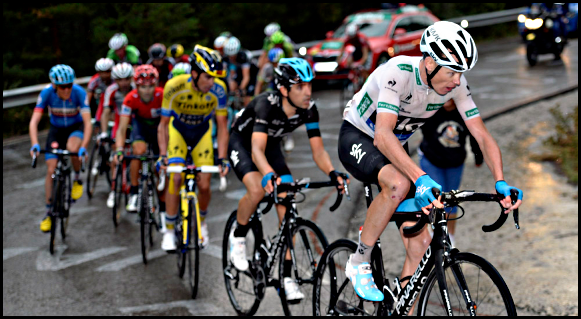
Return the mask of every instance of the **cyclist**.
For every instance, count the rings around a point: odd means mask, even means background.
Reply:
[[[136,87],[132,81],[134,70],[130,63],[123,62],[114,66],[112,70],[112,76],[115,82],[106,89],[102,103],[100,107],[102,114],[97,113],[100,117],[102,137],[107,137],[106,134],[110,115],[112,111],[114,115],[114,126],[111,132],[111,138],[115,140],[119,125],[119,113],[124,99],[127,94]],[[112,208],[114,204],[115,193],[112,189],[107,200],[107,207]],[[110,173],[114,174],[114,164],[112,161]]]
[[[188,63],[180,62],[175,65],[172,70],[168,77],[170,79],[176,76],[184,74],[190,74],[191,72],[191,66],[189,62]]]
[[[253,97],[258,69],[253,63],[250,51],[241,48],[240,42],[235,36],[231,36],[224,45],[224,54],[227,58],[228,72],[228,84],[231,92],[236,92],[243,97],[243,103],[245,107]]]
[[[246,187],[247,192],[238,204],[237,219],[237,226],[230,238],[231,261],[237,269],[244,271],[248,269],[248,262],[245,255],[246,249],[245,237],[248,231],[248,223],[251,216],[264,196],[264,192],[273,193],[272,177],[276,177],[277,184],[294,182],[279,145],[281,137],[291,132],[305,123],[314,159],[318,167],[333,180],[342,181],[332,164],[329,156],[324,147],[319,128],[319,116],[317,108],[311,98],[312,89],[311,84],[314,74],[308,62],[299,58],[285,58],[280,60],[275,72],[276,92],[265,92],[251,101],[249,105],[238,114],[231,133],[228,151],[233,170]],[[292,261],[288,252],[284,266],[284,278],[287,300],[299,300],[304,298],[297,285],[291,278]],[[280,221],[285,216],[284,205],[277,208]]]
[[[223,66],[220,55],[215,51],[197,44],[190,56],[191,66],[191,73],[177,76],[168,81],[164,89],[160,124],[158,128],[158,138],[161,158],[157,161],[163,166],[170,165],[185,166],[187,146],[193,146],[192,155],[195,166],[214,165],[214,160],[210,121],[215,112],[218,129],[218,141],[219,165],[222,166],[221,176],[225,176],[229,169],[227,154],[228,132],[226,103],[227,99],[225,83],[219,79],[226,75]],[[176,249],[175,222],[177,218],[179,197],[179,192],[184,175],[171,173],[166,200],[167,215],[165,219],[167,230],[164,234],[161,246],[164,251],[171,251]],[[204,239],[202,246],[209,244],[208,228],[205,219],[211,195],[210,190],[210,181],[211,175],[207,173],[200,173],[198,182],[200,214],[202,218],[201,233]]]
[[[174,44],[168,48],[166,54],[167,57],[173,59],[174,63],[174,64],[182,62],[185,63],[189,63],[189,56],[185,54],[184,53],[184,47],[180,44]]]
[[[444,207],[432,194],[431,189],[435,187],[441,190],[440,186],[410,159],[406,142],[415,131],[449,100],[453,99],[468,129],[478,143],[496,181],[496,191],[506,196],[501,204],[510,211],[519,207],[522,201],[522,191],[519,190],[519,200],[512,206],[509,195],[512,188],[504,180],[501,155],[498,145],[487,130],[472,99],[466,79],[462,73],[473,68],[477,60],[477,52],[472,37],[462,28],[455,23],[440,21],[424,30],[420,45],[423,57],[397,56],[377,68],[350,102],[339,134],[339,157],[345,168],[358,180],[378,184],[382,190],[369,207],[357,250],[348,260],[345,270],[358,295],[365,300],[380,301],[385,297],[373,282],[369,261],[371,250],[399,204],[411,190],[409,198],[415,197],[417,205],[426,215],[433,204],[440,209]],[[413,274],[431,240],[427,227],[413,237],[406,237],[398,224],[406,252],[406,257],[400,279]],[[411,226],[414,222],[407,222],[403,226]]]
[[[107,57],[113,60],[115,63],[126,62],[130,63],[132,65],[137,65],[141,64],[140,53],[138,49],[134,46],[128,44],[128,40],[127,36],[123,33],[116,33],[109,41],[109,47],[110,49],[107,54]]]
[[[357,67],[361,67],[361,74],[365,80],[368,76],[369,72],[371,68],[372,54],[367,37],[362,33],[358,32],[358,25],[355,23],[351,23],[345,28],[346,38],[345,42],[337,59],[337,63],[345,63],[344,67],[347,69],[351,69]],[[349,53],[347,58],[344,61],[343,57],[347,47],[351,46],[355,50]]]
[[[279,60],[284,57],[284,51],[280,48],[274,48],[269,51],[268,57],[270,63],[265,64],[264,66],[257,76],[257,81],[255,87],[255,91],[254,95],[257,96],[264,91],[274,91],[276,88],[274,81],[274,70],[278,65]]]
[[[269,36],[265,40],[263,46],[261,55],[258,61],[258,67],[261,69],[268,61],[268,53],[272,48],[277,47],[283,49],[286,58],[295,57],[296,55],[294,49],[294,45],[293,41],[280,30],[276,30]],[[271,29],[274,30],[275,28]]]
[[[214,50],[218,51],[221,55],[224,55],[224,46],[227,41],[228,41],[228,37],[224,35],[219,35],[214,41],[213,45],[214,49]]]
[[[159,75],[159,80],[157,84],[162,89],[169,78],[168,77],[172,69],[175,62],[173,58],[169,58],[165,56],[166,52],[166,47],[160,43],[156,43],[149,47],[148,52],[149,59],[146,64],[152,65],[156,68]]]
[[[92,132],[90,109],[86,102],[86,93],[82,87],[73,83],[75,78],[75,72],[69,65],[59,64],[52,67],[49,72],[51,84],[46,86],[40,93],[32,116],[29,125],[29,131],[32,147],[30,151],[31,156],[38,156],[40,151],[38,136],[38,125],[47,106],[50,117],[50,128],[46,143],[46,150],[53,149],[53,142],[59,143],[57,148],[66,149],[71,152],[76,152],[81,156],[86,156],[86,148],[90,141]],[[46,154],[45,158],[47,166],[47,172],[45,180],[45,196],[47,212],[40,225],[40,231],[45,232],[50,232],[51,226],[51,220],[49,215],[51,210],[52,178],[57,165],[57,156],[52,154]],[[81,164],[78,157],[72,157],[72,163],[75,174],[71,194],[73,201],[82,197],[83,189],[79,173]]]
[[[98,72],[93,76],[91,78],[87,86],[87,100],[86,104],[90,105],[91,111],[91,115],[94,116],[95,115],[101,99],[102,94],[105,90],[112,82],[111,73],[111,69],[115,64],[113,60],[109,58],[100,58],[95,65],[95,70]]]
[[[132,143],[132,154],[137,156],[145,154],[150,144],[153,154],[159,154],[157,132],[160,119],[163,94],[163,88],[156,86],[159,79],[159,74],[153,65],[145,64],[135,68],[134,81],[137,88],[128,93],[125,97],[122,104],[116,142],[117,153],[114,158],[114,163],[117,164],[122,158],[127,129],[130,122],[132,123],[131,137]],[[126,208],[128,212],[132,212],[137,211],[140,163],[140,160],[132,160],[130,168],[130,180],[131,186],[130,193],[130,197]],[[165,212],[165,203],[163,192],[160,197],[160,212]]]

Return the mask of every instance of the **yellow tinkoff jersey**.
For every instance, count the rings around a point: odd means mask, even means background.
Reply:
[[[161,116],[174,117],[174,123],[179,127],[185,126],[191,128],[202,124],[211,119],[215,109],[217,115],[227,115],[227,93],[226,84],[221,80],[217,78],[214,79],[214,85],[208,93],[204,93],[197,91],[192,88],[193,82],[191,75],[185,74],[170,79],[165,85],[162,105]]]

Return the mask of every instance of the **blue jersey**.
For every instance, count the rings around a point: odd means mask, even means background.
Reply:
[[[76,84],[73,84],[71,95],[69,99],[65,101],[58,97],[56,90],[50,84],[42,90],[38,98],[34,112],[38,112],[42,113],[47,105],[50,118],[50,125],[61,128],[73,125],[83,121],[81,114],[82,113],[86,112],[90,114],[90,108],[85,101],[86,97],[86,92],[82,87]]]

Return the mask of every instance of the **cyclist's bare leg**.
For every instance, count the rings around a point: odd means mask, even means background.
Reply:
[[[131,186],[138,186],[139,184],[138,179],[139,181],[139,173],[141,166],[141,161],[135,159],[130,162],[130,180]],[[133,154],[137,156],[145,154],[147,150],[147,144],[142,141],[137,141],[132,144]]]
[[[239,202],[238,206],[237,215],[237,223],[240,225],[247,225],[250,218],[256,209],[258,204],[264,196],[264,190],[261,185],[262,175],[258,172],[250,172],[243,176],[242,180],[247,190],[247,192],[242,198]]]
[[[211,197],[210,185],[211,181],[211,173],[197,173],[198,194],[199,194],[198,198],[200,211],[206,211],[209,205]]]
[[[79,137],[74,137],[74,136],[69,138],[67,142],[66,149],[70,152],[78,152],[80,148],[82,141]],[[75,156],[71,158],[72,165],[75,172],[79,172],[81,163],[79,157]]]
[[[420,232],[411,236],[407,236],[403,234],[403,228],[413,226],[416,222],[405,222],[400,229],[400,233],[406,252],[406,256],[402,271],[400,278],[413,275],[419,264],[426,250],[431,242],[431,237],[428,228],[429,226],[424,227]],[[410,310],[409,314],[412,314],[415,307],[415,303]],[[402,281],[402,288],[408,281]]]
[[[182,174],[174,173],[170,173],[170,182],[173,185],[168,185],[167,189],[166,198],[166,216],[171,219],[174,219],[177,215],[179,204],[180,197],[179,192],[181,187],[182,179]],[[178,166],[184,166],[182,165],[175,165]],[[173,164],[169,166],[174,166]]]
[[[57,165],[57,159],[50,159],[46,161],[47,169],[47,174],[45,180],[45,195],[46,203],[47,205],[51,203],[52,190],[53,182],[52,175],[53,175]]]

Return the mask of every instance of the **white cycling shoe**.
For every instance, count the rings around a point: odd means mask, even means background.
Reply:
[[[106,205],[107,205],[108,208],[113,208],[115,199],[115,192],[113,191],[112,190],[109,194]]]
[[[209,234],[208,227],[206,222],[201,222],[201,232],[202,238],[201,242],[199,239],[199,243],[201,247],[202,248],[206,248],[209,243]]]
[[[301,300],[305,297],[303,293],[300,291],[299,286],[292,278],[288,277],[284,277],[283,282],[284,280],[284,285],[285,293],[287,301],[292,302],[297,302]]]
[[[234,233],[232,229],[229,239],[230,245],[229,251],[230,249],[230,260],[236,269],[240,271],[244,271],[248,270],[249,266],[248,261],[246,257],[246,237],[234,237]]]
[[[130,195],[126,208],[127,212],[136,212],[138,208],[137,206],[138,202],[138,199],[139,195],[137,194],[133,194],[131,195]]]
[[[161,249],[167,252],[170,251],[175,251],[177,248],[175,231],[173,229],[169,229],[163,234],[163,238],[161,244]]]

